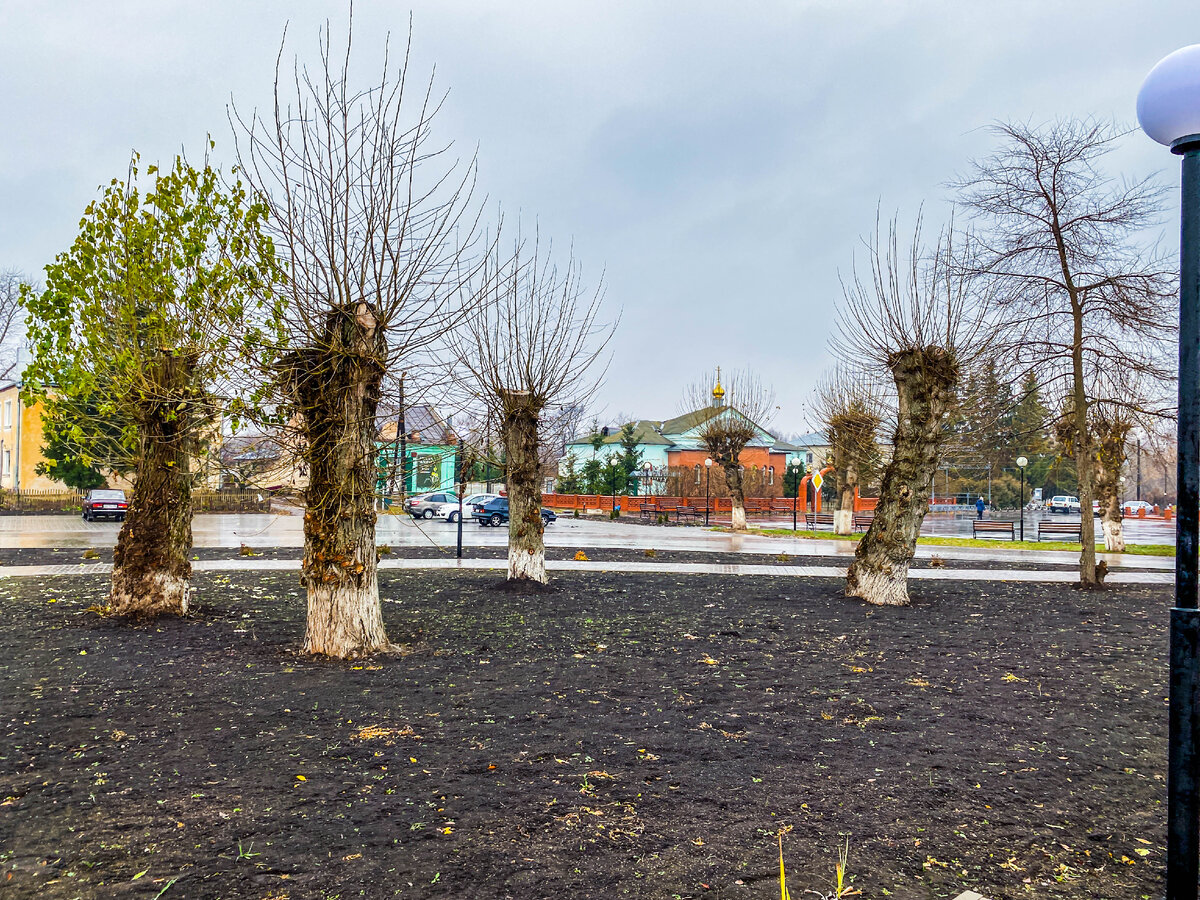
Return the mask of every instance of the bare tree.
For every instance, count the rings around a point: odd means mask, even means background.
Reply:
[[[460,284],[477,219],[470,210],[474,165],[459,167],[433,139],[431,127],[440,102],[429,83],[418,85],[410,79],[408,51],[395,69],[386,51],[380,74],[362,90],[351,85],[352,22],[343,49],[336,58],[327,25],[320,40],[320,63],[313,72],[296,61],[287,80],[282,66],[283,46],[276,67],[274,115],[270,121],[232,111],[243,173],[269,204],[278,249],[289,267],[285,344],[266,366],[282,393],[280,418],[294,423],[307,476],[303,579],[309,597],[304,652],[353,658],[388,648],[378,591],[374,499],[376,476],[376,412],[384,376],[403,359],[405,368],[459,319],[462,311]]]
[[[854,500],[856,488],[873,480],[879,469],[879,452],[876,435],[883,417],[879,393],[870,374],[837,368],[818,385],[815,401],[815,410],[824,423],[831,449],[830,460],[833,467],[840,498],[839,508],[834,514],[834,531],[839,534],[851,534],[853,530]]]
[[[869,275],[864,281],[856,267],[852,279],[844,285],[844,303],[839,310],[835,351],[846,358],[860,359],[869,372],[890,375],[895,387],[893,455],[884,469],[874,521],[857,547],[847,578],[847,594],[881,606],[908,604],[907,575],[929,499],[939,457],[949,437],[949,419],[963,375],[985,343],[987,325],[984,306],[968,292],[968,283],[951,270],[952,232],[948,232],[931,253],[924,252],[918,222],[911,243],[901,252],[895,220],[884,239],[878,226],[869,247]]]
[[[753,441],[762,438],[765,427],[776,409],[774,392],[762,383],[758,376],[748,371],[727,372],[725,387],[718,382],[714,389],[705,379],[694,382],[685,391],[685,407],[699,416],[697,436],[716,466],[720,466],[724,474],[732,509],[731,526],[736,531],[746,530],[744,467],[741,458],[742,451]]]
[[[978,253],[969,264],[972,274],[986,276],[998,306],[1024,325],[1010,345],[1016,368],[1037,367],[1042,385],[1070,411],[1082,509],[1080,580],[1085,587],[1097,585],[1094,522],[1086,513],[1096,495],[1096,437],[1091,431],[1093,405],[1101,400],[1114,408],[1142,406],[1146,398],[1125,394],[1123,372],[1134,372],[1147,381],[1171,378],[1174,279],[1172,267],[1156,249],[1138,244],[1138,234],[1156,220],[1162,192],[1149,180],[1117,183],[1098,168],[1121,134],[1109,125],[1091,121],[1062,120],[1043,127],[1007,123],[993,128],[1003,143],[992,156],[974,163],[969,174],[955,183],[963,205],[975,215],[980,227]]]
[[[462,328],[448,335],[453,356],[467,376],[464,380],[486,410],[484,420],[494,424],[503,450],[510,509],[508,575],[509,581],[547,582],[541,506],[544,436],[540,425],[542,417],[570,407],[583,407],[603,372],[596,365],[615,327],[597,322],[603,293],[601,286],[589,292],[584,286],[579,263],[570,255],[562,269],[555,264],[551,247],[542,247],[537,238],[525,243],[519,234],[510,255],[496,244],[477,275],[472,306]]]
[[[21,287],[31,282],[22,273],[11,269],[0,272],[0,381],[14,376],[19,360],[20,346],[23,336],[22,322],[19,315]]]

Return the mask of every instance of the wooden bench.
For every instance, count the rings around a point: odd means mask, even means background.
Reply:
[[[774,514],[791,514],[798,506],[794,504],[792,500],[786,499],[774,499],[770,501],[770,511]]]
[[[704,515],[704,510],[688,506],[680,506],[675,509],[675,513],[677,521],[681,521],[686,518],[692,521],[696,521]]]
[[[805,519],[806,527],[810,530],[815,530],[821,526],[827,526],[832,528],[834,524],[834,517],[832,513],[805,513]]]
[[[748,499],[744,501],[744,509],[747,516],[754,515],[767,515],[770,511],[770,505],[768,501],[753,499]]]
[[[1010,521],[994,520],[973,520],[972,525],[974,538],[1006,535],[1009,540],[1015,540],[1014,523]]]
[[[1038,541],[1041,541],[1044,534],[1063,539],[1071,539],[1082,542],[1081,532],[1082,526],[1081,522],[1044,522],[1039,522],[1038,531]]]
[[[642,503],[640,510],[640,518],[655,522],[659,513],[659,509],[657,505],[652,503]]]
[[[856,513],[853,518],[854,526],[856,530],[864,530],[869,528],[875,517],[874,512],[866,513]]]

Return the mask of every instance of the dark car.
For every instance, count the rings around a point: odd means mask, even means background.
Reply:
[[[82,503],[82,518],[86,521],[92,521],[102,518],[112,518],[118,521],[124,521],[128,508],[128,503],[124,491],[109,489],[96,489],[88,492]]]
[[[499,497],[480,504],[472,504],[471,515],[482,526],[486,525],[499,526],[509,521],[509,500],[505,497]],[[550,509],[543,507],[541,513],[544,525],[549,525],[557,519],[557,515]]]

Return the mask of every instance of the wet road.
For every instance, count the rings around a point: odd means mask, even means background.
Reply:
[[[846,541],[799,539],[713,532],[699,527],[663,527],[564,517],[546,529],[547,546],[567,548],[614,548],[774,554],[784,553],[798,557],[852,557],[855,545]],[[302,521],[299,515],[257,514],[200,514],[193,521],[194,546],[210,548],[236,548],[242,544],[254,547],[302,547]],[[77,516],[0,516],[0,548],[104,548],[114,546],[120,525],[112,522],[86,523]],[[378,521],[376,542],[394,547],[437,547],[454,549],[458,526],[436,520],[415,521],[406,516],[384,515]],[[1006,549],[1002,540],[991,548],[918,547],[918,557],[926,558],[935,554],[947,558],[1023,562],[1048,562],[1071,566],[1078,562],[1078,551],[1035,551]],[[464,547],[506,546],[508,530],[463,523]],[[1143,569],[1172,569],[1173,558],[1108,554],[1110,564]],[[928,532],[970,536],[970,521],[938,514],[927,517]],[[1152,542],[1174,542],[1174,528],[1154,534]],[[1027,537],[1036,536],[1036,526],[1026,521]],[[1149,523],[1135,523],[1144,529]]]

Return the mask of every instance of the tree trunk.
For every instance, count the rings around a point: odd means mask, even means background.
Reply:
[[[330,311],[321,346],[295,353],[289,358],[306,444],[304,452],[309,472],[304,521],[305,544],[300,578],[307,591],[307,620],[303,652],[340,658],[356,658],[393,648],[386,637],[378,589],[374,499],[376,474],[375,415],[381,389],[384,336],[369,305],[363,303]]]
[[[856,548],[855,558],[848,571],[846,593],[876,605],[908,605],[907,576],[929,500],[943,434],[943,417],[958,380],[957,362],[941,348],[924,348],[895,354],[890,366],[898,393],[897,424],[893,439],[894,453],[883,474],[879,498],[871,526]]]
[[[508,391],[502,396],[503,410],[502,433],[507,464],[506,469],[510,519],[509,526],[508,581],[548,582],[543,535],[544,524],[541,515],[541,471],[538,436],[538,412],[526,391]]]
[[[737,463],[735,454],[735,464],[724,466],[724,472],[731,503],[731,528],[735,531],[746,531],[747,525],[744,498],[743,472]]]
[[[858,480],[856,467],[852,464],[847,464],[844,470],[839,473],[840,491],[839,507],[834,514],[834,533],[844,535],[853,534],[854,495]]]
[[[1123,524],[1121,511],[1118,500],[1114,498],[1107,507],[1102,507],[1102,526],[1105,542],[1105,549],[1109,552],[1124,552],[1126,548],[1123,533]]]
[[[140,424],[140,451],[135,472],[132,496],[114,553],[109,604],[115,614],[136,616],[185,615],[190,597],[190,565],[192,505],[189,456],[195,444],[192,389],[193,363],[187,355],[166,350],[146,373],[161,399],[148,401],[145,418]]]
[[[115,614],[136,616],[185,615],[188,609],[191,567],[189,556],[192,544],[192,504],[188,454],[177,439],[173,423],[159,423],[143,427],[142,448],[135,473],[132,497],[115,549],[109,604]]]

